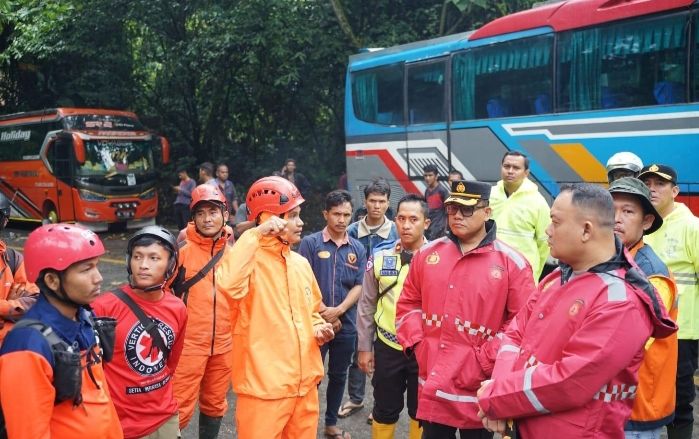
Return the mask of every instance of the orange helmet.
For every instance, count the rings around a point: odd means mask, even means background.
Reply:
[[[226,197],[221,190],[216,186],[206,183],[198,186],[193,190],[191,196],[192,200],[190,204],[190,210],[194,213],[197,204],[201,202],[209,202],[217,205],[221,205],[222,209],[226,210],[228,209]]]
[[[304,202],[304,198],[294,184],[284,178],[276,176],[262,178],[253,183],[248,192],[246,198],[246,205],[248,213],[248,221],[254,221],[263,212],[269,212],[279,216],[295,208]]]

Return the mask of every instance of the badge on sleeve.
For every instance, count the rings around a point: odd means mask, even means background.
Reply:
[[[352,253],[349,253],[347,257],[348,262],[353,265],[356,263],[357,259],[357,258],[356,254]]]

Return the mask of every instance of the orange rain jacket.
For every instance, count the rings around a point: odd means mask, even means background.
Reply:
[[[227,296],[231,305],[233,322],[233,388],[236,393],[263,399],[277,399],[303,396],[315,388],[322,378],[324,371],[319,346],[314,336],[314,326],[325,323],[319,312],[322,296],[312,270],[307,260],[274,237],[263,237],[257,229],[250,229],[242,234],[231,250],[225,254],[216,272],[217,288]]]
[[[220,281],[219,277],[214,278],[215,266],[206,276],[190,288],[186,299],[188,319],[183,351],[183,355],[216,355],[230,352],[232,348],[230,313],[230,306],[224,295],[214,287]],[[215,241],[199,234],[193,222],[189,222],[186,228],[186,244],[179,250],[179,265],[185,267],[185,281],[197,274],[226,244],[232,234],[230,229],[226,227],[221,238]],[[217,265],[222,265],[220,260]]]
[[[3,341],[8,331],[12,328],[14,320],[22,316],[35,302],[39,291],[35,284],[28,282],[25,271],[24,263],[19,252],[20,262],[14,273],[5,260],[5,254],[7,250],[6,244],[0,240],[0,344]]]

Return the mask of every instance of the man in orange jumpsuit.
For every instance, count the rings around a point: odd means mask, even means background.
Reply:
[[[71,224],[49,224],[34,230],[25,242],[26,269],[29,279],[37,283],[41,292],[36,303],[24,317],[36,321],[38,326],[15,327],[6,337],[0,353],[0,398],[8,437],[15,439],[60,438],[88,438],[123,439],[122,429],[104,377],[103,356],[112,356],[102,350],[106,340],[95,336],[94,315],[88,306],[100,295],[102,278],[97,265],[100,256],[104,254],[103,244],[93,232]],[[57,334],[65,350],[55,356],[48,336],[43,334]],[[70,380],[77,375],[80,380]],[[40,329],[42,325],[51,329]]]
[[[0,239],[0,344],[13,325],[14,321],[20,317],[35,303],[38,296],[38,288],[32,283],[28,282],[26,277],[22,254],[12,249],[7,248],[5,243]],[[5,227],[9,219],[10,211],[10,203],[8,198],[0,192],[0,233]]]
[[[324,321],[320,315],[322,296],[312,270],[307,260],[289,248],[300,241],[303,223],[300,217],[300,205],[304,200],[298,190],[291,182],[279,177],[265,177],[255,182],[250,188],[246,198],[249,220],[256,222],[257,226],[243,233],[230,251],[226,252],[216,273],[217,288],[227,296],[231,305],[233,320],[233,388],[237,395],[236,420],[239,439],[271,438],[310,439],[316,437],[319,409],[317,386],[323,375],[320,346],[333,338],[332,325]]]
[[[179,405],[180,429],[184,429],[192,417],[197,401],[199,402],[199,439],[215,439],[218,435],[222,418],[227,409],[226,395],[230,385],[232,340],[230,318],[230,307],[224,295],[216,290],[215,285],[221,280],[215,277],[215,262],[211,264],[212,258],[221,257],[220,252],[226,251],[228,238],[232,233],[226,226],[229,214],[225,196],[216,185],[202,184],[194,189],[190,206],[193,221],[189,222],[186,228],[186,240],[179,252],[180,271],[185,270],[182,280],[188,288],[181,290],[182,285],[174,285],[175,291],[187,305],[188,319],[183,352],[174,377],[174,393]]]

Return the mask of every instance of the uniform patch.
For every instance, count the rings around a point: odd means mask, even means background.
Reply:
[[[373,267],[373,256],[370,256],[367,261],[366,268],[366,272],[368,272],[372,271]]]
[[[326,259],[330,258],[331,255],[329,251],[324,250],[317,252],[317,256],[321,259]]]
[[[436,252],[434,252],[428,256],[426,260],[426,263],[431,265],[438,264],[440,259],[439,254]]]
[[[397,266],[398,256],[384,256],[381,269],[384,270],[395,270]]]
[[[141,375],[146,376],[156,375],[165,367],[166,361],[163,353],[154,344],[149,334],[138,320],[135,325],[129,330],[125,341],[124,352],[127,362],[133,371]],[[175,338],[174,330],[166,323],[154,318],[158,330],[166,342],[168,348],[172,349]]]
[[[350,253],[347,255],[347,259],[349,263],[354,265],[356,263],[357,259],[357,258],[356,254],[352,253]]]
[[[584,300],[582,299],[576,299],[569,309],[568,314],[572,317],[576,316],[581,310],[583,308],[584,304]]]
[[[492,278],[500,280],[503,276],[504,268],[497,265],[493,265],[490,270],[490,274]]]

